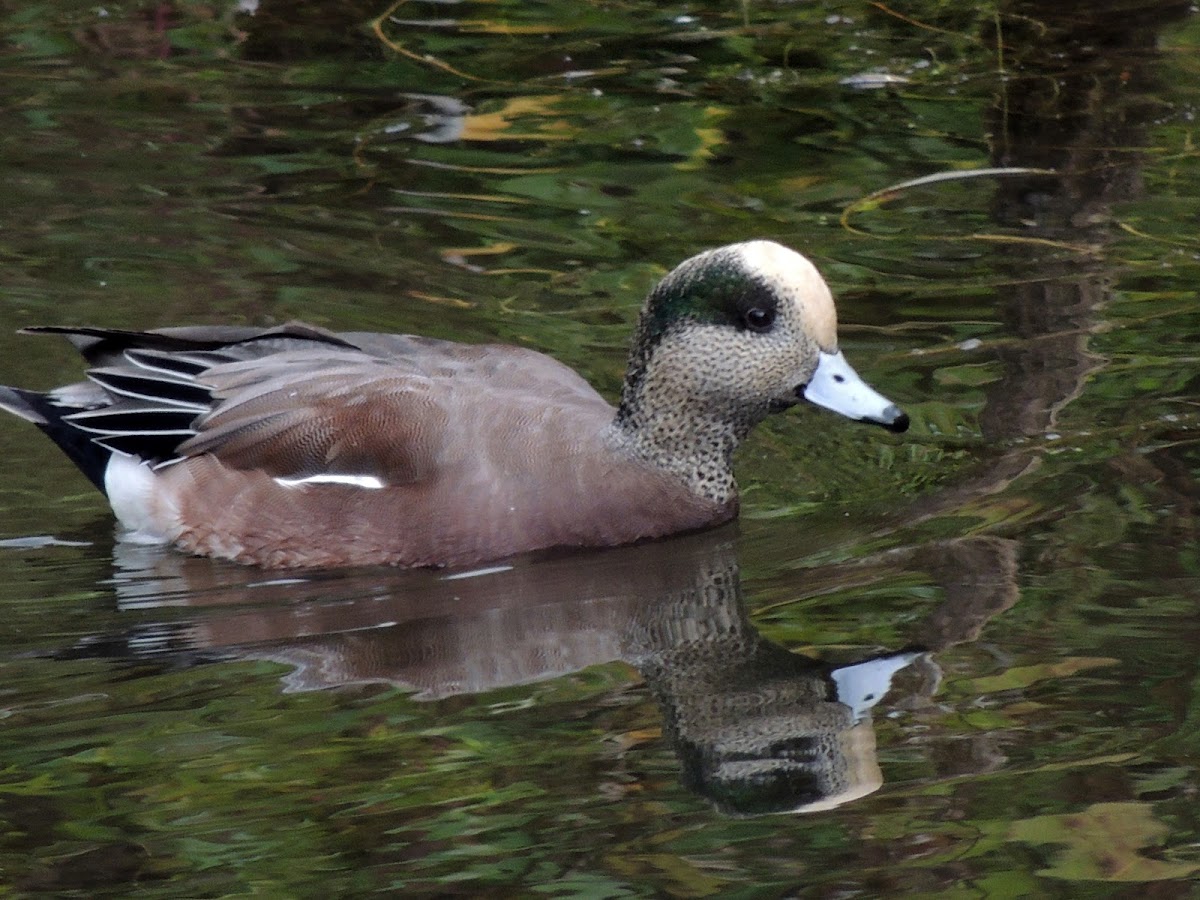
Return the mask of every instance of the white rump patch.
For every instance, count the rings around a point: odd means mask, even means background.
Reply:
[[[312,484],[335,484],[370,489],[383,489],[385,484],[378,476],[364,475],[334,474],[319,474],[301,478],[291,479],[279,477],[275,477],[274,481],[284,487],[294,487]]]
[[[160,544],[168,542],[169,538],[164,532],[163,523],[155,519],[157,477],[149,464],[136,456],[114,452],[110,458],[105,470],[104,480],[105,492],[116,518],[125,531],[120,537],[125,540],[141,544]]]

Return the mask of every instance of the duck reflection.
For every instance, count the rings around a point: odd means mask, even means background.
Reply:
[[[68,651],[71,656],[118,655],[192,663],[200,659],[266,659],[286,664],[285,690],[308,691],[362,683],[394,684],[425,700],[527,684],[621,659],[637,669],[663,712],[664,733],[681,761],[683,783],[730,815],[824,811],[872,793],[882,785],[870,710],[888,694],[894,675],[910,665],[926,674],[936,667],[929,652],[975,636],[982,622],[1014,601],[1012,550],[1002,540],[963,541],[888,554],[847,567],[814,570],[812,582],[820,592],[832,580],[869,581],[917,564],[946,586],[946,601],[915,634],[913,646],[837,665],[810,658],[767,640],[752,626],[743,601],[733,526],[714,531],[600,553],[554,555],[472,571],[374,571],[306,574],[303,578],[271,578],[258,571],[128,544],[118,545],[113,583],[121,609],[155,617],[120,635],[93,638]],[[170,607],[186,608],[185,619],[165,620]],[[911,678],[932,692],[937,678]]]

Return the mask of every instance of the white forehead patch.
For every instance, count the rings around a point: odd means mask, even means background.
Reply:
[[[757,240],[736,245],[732,248],[744,261],[746,271],[756,274],[770,284],[781,298],[790,299],[796,306],[805,329],[823,350],[833,353],[837,346],[837,320],[835,304],[829,287],[815,266],[803,255],[772,241]]]

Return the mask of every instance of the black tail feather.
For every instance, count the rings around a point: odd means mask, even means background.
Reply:
[[[94,442],[91,435],[63,421],[64,417],[81,410],[53,405],[47,396],[38,392],[4,386],[0,386],[0,407],[34,424],[51,439],[101,492],[105,492],[104,475],[112,450]]]
[[[192,380],[165,376],[159,373],[129,367],[125,369],[109,368],[97,368],[89,370],[87,377],[114,396],[150,402],[157,406],[189,409],[194,415],[208,410],[212,404],[212,398],[208,389]]]

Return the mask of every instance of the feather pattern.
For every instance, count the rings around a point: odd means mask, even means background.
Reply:
[[[208,388],[192,379],[165,376],[158,372],[139,369],[135,370],[105,367],[88,370],[87,377],[113,396],[189,410],[196,413],[205,412],[211,407],[212,397]]]

